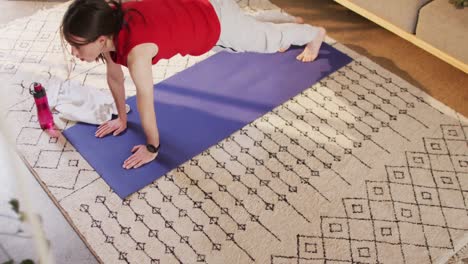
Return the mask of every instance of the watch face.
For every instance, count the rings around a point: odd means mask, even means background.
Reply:
[[[152,153],[156,153],[157,152],[157,148],[153,145],[149,144],[146,145],[148,151]]]

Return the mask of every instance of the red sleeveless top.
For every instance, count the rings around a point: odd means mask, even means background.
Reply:
[[[111,52],[111,57],[115,63],[127,66],[127,58],[132,48],[140,44],[147,43],[153,43],[157,45],[159,49],[157,55],[151,60],[154,65],[161,59],[168,59],[177,54],[186,55],[200,55],[207,52],[215,45],[219,38],[220,34],[220,24],[216,13],[213,7],[208,0],[143,0],[141,1],[124,2],[122,6],[123,10],[128,10],[132,9],[135,11],[128,11],[125,15],[125,19],[124,26],[114,38],[115,52]]]

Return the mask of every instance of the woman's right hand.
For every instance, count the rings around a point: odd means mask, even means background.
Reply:
[[[116,136],[118,135],[125,130],[126,130],[127,126],[127,122],[119,118],[115,118],[117,119],[110,120],[106,122],[99,126],[95,134],[96,137],[101,138],[113,132],[113,135]]]

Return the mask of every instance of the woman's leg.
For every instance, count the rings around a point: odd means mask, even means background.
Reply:
[[[316,58],[321,44],[325,36],[324,29],[304,24],[288,23],[280,24],[276,24],[269,22],[261,22],[243,12],[233,0],[210,0],[215,8],[221,23],[221,35],[217,45],[232,49],[238,52],[243,52],[247,51],[265,53],[274,53],[288,48],[292,45],[299,45],[297,46],[307,45],[303,53],[296,58],[302,61],[311,61]]]
[[[303,24],[304,22],[302,18],[298,17],[292,16],[286,13],[279,9],[274,9],[270,10],[265,10],[259,11],[253,14],[248,14],[253,17],[258,21],[266,22],[279,23],[294,23]]]

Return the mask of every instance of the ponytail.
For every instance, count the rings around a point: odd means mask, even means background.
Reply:
[[[107,2],[112,6],[113,10],[113,15],[115,19],[116,23],[115,24],[115,30],[114,35],[116,35],[122,28],[125,23],[124,17],[126,12],[122,9],[122,5],[121,0],[117,1],[113,0],[111,0]]]

